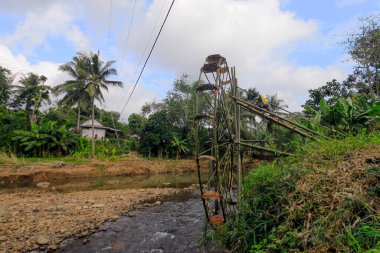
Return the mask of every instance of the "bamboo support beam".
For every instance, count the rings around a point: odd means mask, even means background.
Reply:
[[[240,142],[236,142],[236,143],[241,145],[244,146],[252,148],[257,150],[264,151],[272,153],[279,155],[286,156],[294,156],[294,154],[278,151],[262,147],[246,143]]]
[[[279,119],[284,121],[292,125],[294,125],[304,130],[319,136],[325,138],[329,140],[333,140],[332,139],[324,135],[323,135],[316,131],[310,129],[306,127],[296,123],[292,121],[280,116],[275,113],[268,111],[252,104],[241,100],[243,102],[250,106],[254,107],[256,109],[262,111],[260,112],[268,113],[273,116],[279,118]]]
[[[245,109],[264,118],[277,124],[281,126],[291,130],[305,137],[318,141],[319,140],[312,136],[297,129],[297,127],[301,127],[301,126],[272,113],[269,112],[253,105],[245,102],[233,96],[230,97],[238,104]],[[287,122],[289,121],[291,125],[289,125],[283,122],[283,121]]]

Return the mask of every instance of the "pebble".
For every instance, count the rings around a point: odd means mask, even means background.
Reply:
[[[40,245],[45,245],[49,243],[49,241],[46,237],[40,236],[37,238],[37,243]]]
[[[50,184],[49,182],[41,182],[36,185],[36,186],[40,188],[47,188],[51,185]]]

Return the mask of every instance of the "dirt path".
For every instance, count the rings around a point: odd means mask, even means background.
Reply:
[[[115,220],[135,207],[141,207],[162,204],[156,199],[162,199],[169,195],[183,191],[178,189],[160,188],[162,189],[133,189],[77,192],[63,194],[59,193],[44,192],[44,193],[35,192],[11,194],[2,194],[0,200],[0,252],[16,252],[27,251],[35,249],[41,249],[52,250],[56,249],[61,241],[73,235],[80,236],[85,236],[90,232],[98,229],[103,222],[110,220]],[[150,201],[154,204],[142,204]]]

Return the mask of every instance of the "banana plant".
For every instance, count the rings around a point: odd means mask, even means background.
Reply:
[[[51,155],[56,155],[60,156],[64,153],[68,154],[75,146],[77,142],[78,138],[75,134],[68,130],[65,125],[58,127],[56,126],[56,122],[52,121],[48,121],[39,125],[35,123],[31,122],[31,130],[26,131],[24,130],[17,130],[13,131],[13,140],[19,143],[20,146],[24,148],[25,153],[34,156],[45,157]]]
[[[335,103],[331,105],[327,105],[325,101],[321,99],[320,106],[320,110],[321,118],[322,122],[326,123],[330,125],[335,128],[346,131],[352,131],[357,132],[364,128],[372,128],[378,126],[380,123],[380,102],[375,102],[371,103],[367,101],[365,97],[357,96],[346,98],[339,98]]]

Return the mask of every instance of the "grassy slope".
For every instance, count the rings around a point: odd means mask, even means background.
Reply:
[[[375,252],[380,249],[380,135],[350,137],[346,139],[308,144],[299,156],[280,160],[268,165],[261,164],[258,168],[253,169],[246,177],[243,192],[244,201],[240,220],[230,229],[221,226],[215,236],[229,246],[245,252],[353,252],[362,252],[368,250]]]

